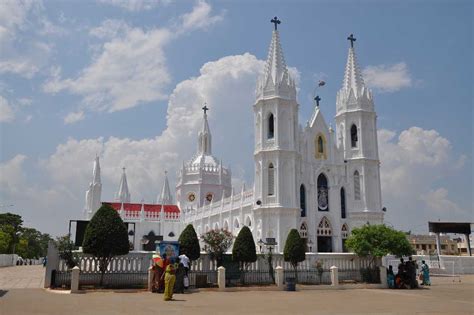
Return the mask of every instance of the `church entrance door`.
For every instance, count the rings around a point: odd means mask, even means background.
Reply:
[[[317,239],[318,252],[332,252],[332,237],[328,236],[318,236]]]

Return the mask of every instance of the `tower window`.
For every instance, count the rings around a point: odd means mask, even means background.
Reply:
[[[268,118],[268,139],[273,139],[274,137],[274,115],[271,113]]]
[[[356,148],[357,147],[358,139],[357,131],[357,127],[354,123],[351,127],[350,131],[351,133],[351,146],[352,148]]]
[[[306,199],[305,186],[302,184],[300,187],[300,201],[301,217],[306,217]]]
[[[326,142],[325,138],[322,134],[318,134],[316,138],[315,139],[315,157],[318,159],[325,159],[327,158],[326,151]]]
[[[361,191],[360,176],[358,171],[356,170],[354,173],[354,199],[356,200],[360,200],[361,198]]]
[[[268,169],[268,195],[270,196],[274,195],[274,185],[275,187],[274,178],[275,178],[274,171],[275,173],[274,167],[272,163],[270,163]]]
[[[346,205],[345,194],[345,190],[343,186],[340,190],[341,209],[341,218],[346,218]]]
[[[329,211],[328,194],[328,183],[327,179],[325,175],[321,173],[318,177],[317,182],[318,194],[317,198],[318,202],[318,210],[321,211]]]

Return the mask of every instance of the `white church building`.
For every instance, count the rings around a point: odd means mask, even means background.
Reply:
[[[336,103],[335,130],[329,127],[319,107],[319,96],[316,101],[312,116],[303,127],[298,121],[299,105],[297,101],[295,80],[291,76],[286,65],[277,28],[278,19],[273,19],[275,24],[265,67],[257,82],[255,103],[248,110],[253,110],[255,123],[254,164],[254,187],[236,192],[231,185],[231,171],[223,166],[221,161],[213,155],[211,130],[207,118],[208,107],[204,106],[203,125],[198,135],[198,150],[190,160],[184,163],[178,173],[176,189],[176,205],[173,205],[167,177],[156,205],[132,204],[124,171],[115,202],[109,203],[121,214],[122,218],[136,222],[136,248],[141,248],[138,240],[151,231],[168,239],[175,240],[186,224],[193,224],[198,236],[212,229],[228,229],[235,237],[243,226],[249,226],[256,241],[274,238],[278,244],[274,250],[281,253],[290,229],[296,228],[315,252],[345,252],[344,242],[352,229],[367,223],[378,224],[383,222],[376,116],[372,94],[365,85],[356,59],[353,35],[349,36],[350,44],[342,87],[337,94]],[[100,170],[98,158],[96,158],[93,181],[86,196],[86,217],[90,217],[100,205]]]

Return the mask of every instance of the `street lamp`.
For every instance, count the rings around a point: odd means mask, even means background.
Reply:
[[[275,238],[266,238],[266,239],[265,243],[261,238],[257,243],[260,248],[260,252],[263,256],[264,260],[266,256],[269,266],[269,273],[274,283],[275,281],[272,262],[272,254],[274,247],[279,244],[275,241]],[[265,246],[269,254],[265,255],[263,251],[263,246]]]

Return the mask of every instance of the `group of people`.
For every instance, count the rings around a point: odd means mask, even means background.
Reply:
[[[412,288],[418,288],[418,283],[416,273],[417,273],[418,265],[410,256],[409,259],[406,263],[402,257],[398,266],[398,271],[396,276],[393,271],[392,265],[390,265],[387,271],[387,281],[390,289],[391,288],[405,289]],[[419,276],[419,280],[421,281],[421,285],[431,285],[429,271],[429,267],[424,260],[422,260],[421,269]]]
[[[184,290],[189,288],[189,280],[188,276],[190,259],[184,254],[177,257],[170,257],[169,259],[165,253],[161,258],[157,253],[153,258],[154,263],[152,269],[153,273],[152,284],[152,292],[157,293],[163,293],[165,302],[166,301],[172,300],[174,292],[179,293],[184,293]]]

